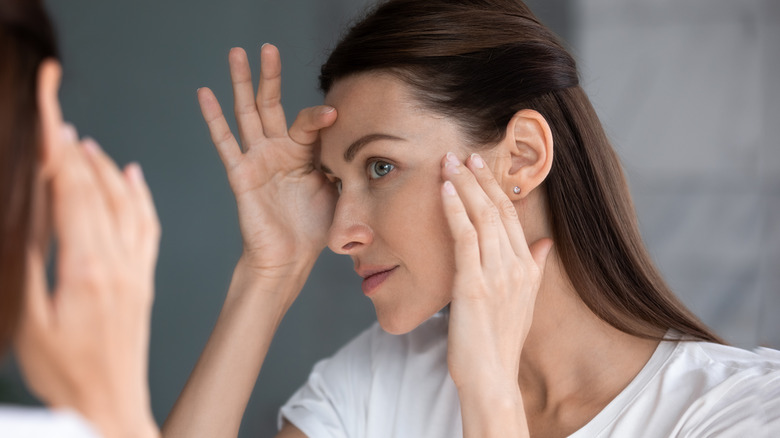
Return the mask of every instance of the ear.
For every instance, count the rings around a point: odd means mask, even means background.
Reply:
[[[528,195],[544,181],[551,169],[553,157],[553,139],[551,129],[545,118],[537,110],[523,109],[516,113],[507,125],[505,138],[499,144],[496,151],[499,158],[495,163],[494,173],[502,187],[512,200],[518,200]]]
[[[40,156],[43,175],[50,173],[52,166],[59,161],[57,154],[62,137],[63,122],[61,108],[58,95],[61,80],[62,70],[59,62],[52,57],[43,61],[38,69],[37,82],[37,100],[41,134],[41,152]]]

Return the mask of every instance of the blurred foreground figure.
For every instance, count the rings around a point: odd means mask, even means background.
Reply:
[[[120,170],[92,139],[79,140],[75,127],[63,123],[58,96],[61,72],[53,30],[40,0],[0,0],[0,354],[12,347],[29,388],[49,409],[0,406],[0,434],[4,437],[154,437],[160,434],[151,414],[147,377],[147,364],[150,316],[154,293],[153,280],[160,230],[151,195],[137,163]],[[57,243],[55,284],[50,287],[45,276],[47,253],[53,241]]]

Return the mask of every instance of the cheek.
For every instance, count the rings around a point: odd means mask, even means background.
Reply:
[[[408,188],[402,196],[406,199],[402,223],[398,230],[403,234],[403,242],[406,261],[420,282],[424,282],[426,287],[431,286],[430,293],[448,301],[451,293],[452,279],[455,273],[454,258],[454,245],[449,227],[444,214],[440,190],[441,181],[438,176],[428,175],[408,184]]]

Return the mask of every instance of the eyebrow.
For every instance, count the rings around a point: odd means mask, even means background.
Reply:
[[[362,148],[375,141],[384,140],[405,141],[405,139],[393,135],[378,133],[372,133],[359,138],[350,145],[344,153],[344,159],[347,163],[351,162]],[[324,164],[320,163],[323,172],[332,174],[333,172],[327,167]]]

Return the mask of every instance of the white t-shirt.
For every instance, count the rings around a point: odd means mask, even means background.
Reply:
[[[0,405],[0,437],[5,438],[99,438],[99,433],[79,415],[73,411],[63,410],[51,410],[43,408],[36,408],[5,405]]]
[[[446,360],[448,317],[438,314],[410,333],[398,336],[387,334],[376,323],[332,356],[315,364],[308,381],[279,411],[279,428],[285,418],[311,438],[332,437],[376,438],[462,438],[462,427],[458,394],[448,372]],[[632,382],[594,418],[570,437],[745,437],[780,436],[780,351],[765,349],[754,352],[711,343],[662,341],[649,361]]]

